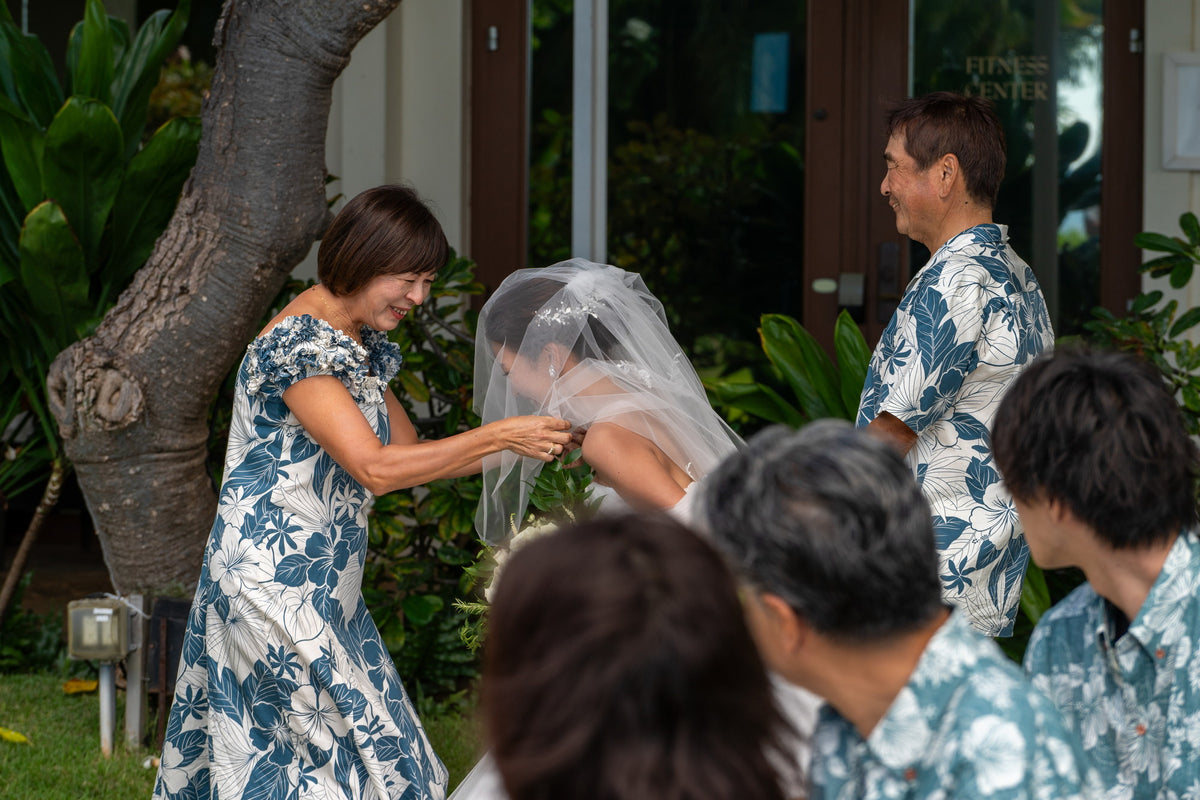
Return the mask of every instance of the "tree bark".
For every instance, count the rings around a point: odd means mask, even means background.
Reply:
[[[185,594],[195,585],[208,532],[216,513],[216,492],[205,466],[209,407],[223,378],[242,355],[260,319],[288,276],[327,226],[325,139],[334,81],[348,63],[353,46],[399,4],[400,0],[226,0],[215,34],[218,51],[211,90],[202,107],[203,134],[196,163],[170,223],[151,256],[93,334],[59,354],[48,376],[50,403],[91,515],[115,589],[120,593]]]

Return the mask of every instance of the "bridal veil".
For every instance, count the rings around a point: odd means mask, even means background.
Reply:
[[[742,442],[711,407],[697,373],[670,332],[662,306],[638,274],[577,258],[547,267],[518,270],[505,278],[480,312],[476,344],[475,375],[475,409],[486,423],[514,415],[539,414],[561,417],[583,430],[598,422],[613,422],[653,442],[695,481],[701,479]],[[544,463],[505,451],[485,458],[483,466],[483,494],[476,517],[476,529],[487,542],[500,543],[523,526],[531,487]]]

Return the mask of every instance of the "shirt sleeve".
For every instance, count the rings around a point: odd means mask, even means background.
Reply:
[[[908,352],[909,358],[891,363],[885,379],[892,386],[879,409],[894,415],[918,433],[947,415],[964,381],[978,363],[978,340],[982,332],[984,313],[989,300],[987,271],[968,260],[943,264],[939,277],[914,297],[896,334],[895,352]]]

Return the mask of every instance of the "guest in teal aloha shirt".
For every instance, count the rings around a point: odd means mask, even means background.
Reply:
[[[1200,799],[1200,557],[1194,489],[1198,472],[1197,451],[1159,371],[1129,354],[1065,351],[1038,361],[1017,381],[1003,403],[994,430],[995,454],[1008,479],[1025,525],[1033,560],[1044,568],[1079,566],[1089,580],[1041,618],[1026,652],[1025,668],[1032,680],[1058,706],[1109,790],[1106,798]]]
[[[899,104],[888,118],[887,173],[880,188],[895,210],[898,231],[925,245],[933,255],[912,280],[870,360],[856,424],[892,439],[905,454],[930,506],[935,528],[944,598],[963,609],[973,625],[988,635],[1011,635],[1028,558],[1014,507],[991,458],[989,427],[1003,393],[1029,360],[1053,346],[1053,330],[1035,274],[1008,245],[1007,226],[992,224],[992,208],[1004,168],[1003,130],[988,101],[940,92]]]
[[[795,431],[772,429],[758,435],[713,474],[703,497],[710,536],[727,555],[745,583],[743,602],[755,641],[772,671],[825,699],[813,738],[810,800],[891,798],[1098,798],[1099,782],[1054,704],[1030,685],[997,645],[974,629],[963,612],[943,604],[930,513],[918,485],[894,447],[841,421],[820,420]]]
[[[960,798],[1099,798],[1099,778],[1088,767],[1077,740],[1067,729],[1057,709],[1040,693],[1033,690],[1010,659],[991,641],[972,629],[959,610],[932,637],[907,683],[867,739],[831,706],[824,706],[816,729],[812,800],[951,797]]]

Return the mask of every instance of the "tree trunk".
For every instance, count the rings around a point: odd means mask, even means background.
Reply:
[[[334,80],[347,64],[354,45],[399,4],[400,0],[226,0],[215,34],[218,51],[211,90],[202,107],[203,134],[197,161],[170,223],[150,257],[93,335],[69,347],[53,362],[48,379],[50,403],[90,511],[114,586],[119,593],[178,594],[189,592],[198,575],[203,548],[216,511],[216,493],[205,466],[209,406],[229,369],[239,360],[272,298],[327,225],[325,138]]]

